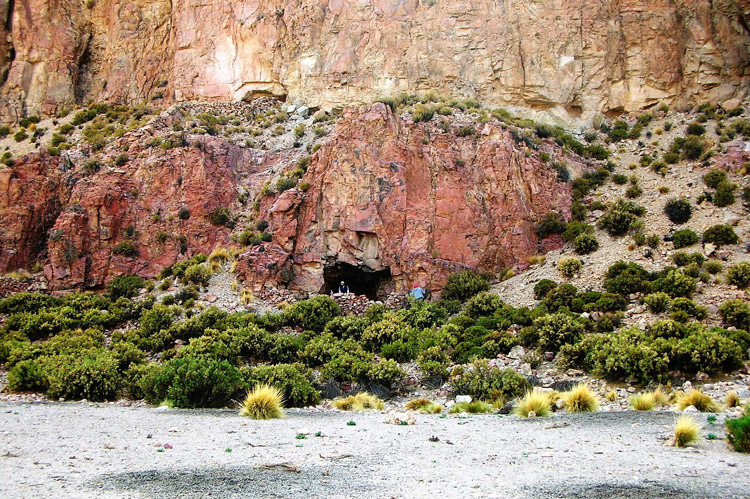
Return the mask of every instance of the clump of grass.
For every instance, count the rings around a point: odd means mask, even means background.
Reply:
[[[726,408],[732,408],[740,406],[741,401],[736,391],[732,390],[726,394],[725,403]]]
[[[357,394],[334,400],[333,404],[337,409],[347,411],[360,411],[370,409],[383,409],[383,402],[376,396],[366,392],[361,392]]]
[[[243,289],[240,294],[240,303],[244,306],[248,306],[253,301],[254,297],[252,291],[249,289]]]
[[[674,436],[673,445],[677,447],[683,447],[698,440],[700,429],[700,427],[695,419],[689,415],[683,414],[677,420],[674,429]]]
[[[671,397],[667,392],[665,392],[661,386],[660,386],[651,392],[654,399],[655,404],[659,406],[664,406],[670,403]]]
[[[656,405],[656,401],[654,396],[652,392],[644,392],[630,397],[629,401],[631,408],[637,411],[650,411],[654,409]]]
[[[523,398],[518,403],[514,411],[515,414],[521,417],[546,417],[550,415],[551,411],[551,400],[550,395],[539,390],[535,390],[527,391]]]
[[[679,410],[683,410],[690,406],[694,407],[701,412],[719,412],[721,409],[719,405],[709,396],[696,389],[694,389],[689,392],[679,395],[677,402],[677,406]]]
[[[618,396],[616,389],[612,389],[607,392],[607,393],[605,397],[608,401],[613,402],[617,400]]]
[[[494,410],[493,406],[485,402],[479,400],[475,400],[471,402],[463,402],[455,404],[451,408],[449,412],[455,414],[464,412],[472,414],[482,414],[487,413],[495,411]]]
[[[254,419],[274,419],[283,417],[283,399],[280,390],[275,387],[263,384],[254,387],[247,395],[243,403],[239,414],[243,416],[248,416]]]
[[[213,250],[209,255],[207,259],[208,263],[218,262],[222,264],[228,261],[231,257],[230,253],[226,248],[218,247]]]
[[[563,394],[564,401],[566,410],[571,413],[584,412],[596,412],[599,408],[599,403],[596,396],[585,383],[579,383],[571,390]]]
[[[433,414],[437,414],[442,412],[443,406],[428,399],[422,397],[420,398],[413,399],[406,403],[405,408],[408,410],[419,410],[417,411]]]

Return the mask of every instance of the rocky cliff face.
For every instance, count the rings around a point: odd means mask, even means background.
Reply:
[[[25,113],[49,113],[93,100],[131,103],[147,100],[157,103],[195,99],[238,100],[269,93],[326,107],[369,101],[387,95],[428,91],[476,97],[490,104],[550,110],[568,117],[643,108],[660,101],[689,104],[708,99],[722,101],[747,95],[750,61],[750,3],[745,0],[553,0],[530,2],[523,0],[372,0],[352,1],[330,0],[211,0],[98,0],[84,3],[80,0],[1,0],[0,14],[8,13],[0,43],[0,69],[8,70],[2,86],[0,110],[7,120]]]
[[[248,281],[257,285],[270,278],[289,282],[291,289],[320,292],[344,275],[351,279],[371,281],[373,286],[400,290],[416,282],[439,290],[449,273],[466,268],[496,272],[508,267],[526,267],[528,257],[540,251],[534,225],[543,215],[555,209],[567,218],[571,204],[569,184],[558,181],[556,170],[540,159],[540,152],[546,150],[553,159],[563,159],[560,148],[545,142],[540,151],[526,156],[524,146],[516,143],[510,132],[494,122],[477,130],[477,136],[460,137],[456,126],[441,127],[437,122],[417,124],[394,116],[386,105],[378,104],[364,112],[350,111],[337,125],[331,137],[315,156],[305,178],[310,187],[306,192],[286,191],[268,210],[275,239],[269,250],[244,255],[240,264]],[[564,158],[569,165],[579,170],[584,166],[571,156]]]
[[[92,151],[88,145],[75,146],[59,158],[36,152],[0,171],[0,272],[42,263],[51,289],[100,287],[120,273],[153,277],[164,267],[195,254],[234,244],[229,236],[266,219],[273,240],[250,248],[238,258],[237,276],[256,291],[282,284],[299,291],[320,292],[333,280],[354,276],[366,281],[371,290],[402,289],[416,281],[438,289],[449,273],[466,267],[493,272],[509,267],[525,267],[528,257],[555,245],[555,241],[539,244],[533,225],[552,209],[567,217],[570,212],[570,184],[558,180],[555,168],[541,158],[542,151],[578,172],[587,165],[548,140],[531,149],[498,121],[470,126],[471,116],[440,116],[427,123],[414,123],[410,115],[395,116],[387,105],[378,104],[360,109],[349,108],[320,145],[298,187],[268,195],[266,184],[283,172],[294,170],[305,147],[277,149],[238,147],[225,138],[196,133],[185,134],[185,144],[169,148],[153,147],[153,136],[170,132],[183,113],[175,111],[108,143],[104,150],[94,153],[99,169],[91,163]],[[212,225],[211,215],[218,207],[228,209],[237,226]]]

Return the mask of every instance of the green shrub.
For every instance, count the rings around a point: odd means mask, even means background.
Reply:
[[[584,255],[589,254],[599,249],[599,243],[596,237],[593,234],[583,233],[576,237],[573,241],[573,246],[576,253]]]
[[[364,376],[367,381],[380,384],[389,387],[406,377],[406,373],[402,370],[397,362],[391,359],[384,359],[377,363],[371,365]]]
[[[501,369],[490,366],[488,360],[475,360],[469,369],[454,369],[451,376],[450,382],[456,394],[471,395],[474,399],[489,400],[503,399],[507,400],[521,396],[531,388],[529,382],[520,374],[510,369]]]
[[[557,283],[549,279],[542,279],[536,283],[533,290],[535,300],[541,300],[546,297],[548,293],[557,287]]]
[[[441,295],[443,299],[450,300],[455,299],[464,302],[470,298],[483,291],[488,291],[490,287],[489,276],[486,274],[481,274],[468,270],[450,274]]]
[[[654,289],[662,291],[668,294],[672,297],[690,297],[695,290],[696,283],[694,279],[686,275],[678,270],[672,269],[667,271],[654,282]]]
[[[183,206],[178,211],[178,218],[181,220],[187,220],[189,219],[191,214],[189,209],[188,208]]]
[[[7,379],[7,385],[9,389],[14,392],[33,391],[47,391],[48,383],[42,364],[36,359],[27,359],[16,362],[8,372]]]
[[[558,213],[552,212],[545,215],[541,221],[536,226],[537,235],[542,239],[554,234],[562,234],[566,229],[566,223],[562,219]]]
[[[317,332],[322,332],[325,328],[326,324],[334,318],[341,315],[341,311],[339,305],[330,297],[323,295],[319,295],[310,299],[301,301],[291,306],[285,311],[284,316],[290,325]]]
[[[664,208],[664,212],[673,223],[678,224],[684,224],[690,219],[692,211],[691,205],[688,199],[684,198],[676,198],[668,201]]]
[[[728,441],[732,446],[735,451],[746,453],[750,452],[750,413],[740,418],[728,418],[725,423],[726,429],[726,436]]]
[[[687,159],[691,160],[695,160],[699,159],[705,150],[705,146],[703,142],[700,137],[693,135],[689,135],[685,140],[682,148],[683,154]]]
[[[660,313],[664,312],[669,308],[671,301],[669,295],[663,292],[656,292],[648,295],[644,298],[644,302],[653,313]]]
[[[229,224],[231,220],[231,215],[228,209],[221,207],[216,207],[209,215],[209,220],[212,225],[219,226],[225,226]]]
[[[722,304],[719,308],[719,312],[723,319],[723,323],[727,326],[733,326],[750,332],[750,305],[742,300],[738,299],[730,299]]]
[[[68,355],[60,355],[49,358],[45,363],[45,370],[48,381],[47,395],[52,398],[83,399],[94,401],[112,400],[116,397],[120,384],[120,375],[118,371],[118,362],[110,352],[102,348],[87,350]]]
[[[717,168],[713,168],[707,173],[703,177],[703,181],[709,188],[716,189],[722,182],[726,182],[728,178],[727,173],[723,170]]]
[[[209,268],[201,264],[193,264],[186,268],[183,276],[181,280],[182,284],[192,284],[200,286],[207,286],[211,276],[211,272]]]
[[[566,308],[571,309],[577,294],[577,288],[571,284],[567,283],[563,283],[552,290],[547,294],[542,303],[548,312],[555,312],[561,309]]]
[[[313,385],[312,371],[301,364],[279,364],[271,366],[257,366],[249,370],[246,379],[249,386],[264,384],[274,386],[282,392],[284,401],[286,407],[302,407],[316,405],[320,398],[320,393]]]
[[[483,291],[474,296],[466,302],[464,309],[464,314],[470,317],[475,318],[484,317],[493,315],[496,310],[504,305],[503,301],[497,294],[487,291]]]
[[[719,183],[712,197],[712,203],[718,207],[723,207],[731,205],[735,202],[735,198],[734,194],[735,186],[726,181]]]
[[[739,243],[739,238],[731,226],[718,224],[706,230],[703,234],[703,242],[713,243],[718,246],[734,244]]]
[[[117,166],[123,166],[129,161],[129,157],[127,153],[122,153],[115,158],[114,163]]]
[[[708,373],[727,372],[743,366],[743,353],[741,347],[735,342],[718,332],[714,331],[698,331],[680,340],[674,350],[671,364],[674,369],[689,373],[695,373],[700,371]]]
[[[544,351],[558,351],[562,345],[576,343],[582,336],[584,332],[584,328],[582,324],[567,315],[561,313],[557,313],[542,317],[534,321],[534,326],[537,330],[539,338],[538,347]]]
[[[183,356],[168,361],[147,375],[140,383],[148,401],[153,403],[167,400],[177,407],[189,408],[204,407],[221,407],[226,405],[233,399],[239,396],[247,387],[239,370],[227,361],[201,356]]]
[[[750,262],[740,262],[729,268],[727,272],[727,281],[731,284],[743,289],[750,286]]]
[[[380,321],[374,323],[366,328],[362,335],[362,342],[369,351],[377,351],[384,345],[398,340],[405,339],[412,332],[412,328],[398,315],[393,313],[385,315]]]
[[[618,261],[609,267],[605,276],[604,288],[609,292],[626,296],[633,293],[646,292],[651,292],[650,274],[641,266],[633,262],[628,262]]]
[[[135,257],[139,255],[139,252],[132,241],[122,241],[114,246],[112,249],[112,253],[118,255],[122,255],[128,257]]]
[[[633,228],[639,217],[645,213],[644,209],[632,202],[620,200],[615,203],[599,221],[599,226],[613,236],[621,236],[625,234]]]
[[[690,246],[697,243],[699,239],[698,235],[690,229],[685,229],[677,231],[673,234],[673,243],[676,250],[681,248]]]
[[[692,300],[682,297],[678,297],[672,301],[670,309],[673,312],[680,311],[699,320],[701,320],[705,318],[707,314],[706,308],[699,305]]]
[[[703,263],[705,261],[705,257],[699,252],[688,253],[684,251],[678,251],[673,254],[672,257],[673,262],[679,267],[683,267],[692,264],[696,264],[699,268]]]
[[[705,134],[705,127],[699,123],[694,122],[689,124],[686,130],[687,135],[701,136]]]
[[[615,184],[619,185],[623,185],[627,183],[628,182],[628,178],[626,175],[622,174],[614,174],[612,178]]]
[[[716,260],[709,260],[705,262],[703,268],[710,274],[714,275],[720,273],[723,269],[723,264]]]
[[[120,297],[131,298],[137,295],[140,290],[145,286],[145,281],[140,276],[132,275],[121,275],[114,278],[109,284],[107,288],[111,299],[116,300]]]
[[[582,267],[582,263],[580,259],[573,257],[568,258],[563,258],[558,261],[557,267],[560,272],[564,277],[568,278],[572,278],[575,274],[579,272]]]

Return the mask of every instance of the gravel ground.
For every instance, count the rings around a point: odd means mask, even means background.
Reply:
[[[349,413],[303,410],[288,411],[284,420],[251,421],[228,410],[176,410],[83,403],[1,403],[0,474],[0,497],[354,497],[459,497],[750,497],[750,455],[732,453],[722,440],[701,440],[694,448],[676,449],[666,445],[675,416],[671,413],[644,413],[624,412],[583,415],[559,415],[543,419],[522,420],[511,416],[417,416],[415,426],[387,425],[385,413]],[[699,415],[704,435],[712,431],[722,438],[721,427],[708,425],[705,415]],[[299,432],[307,434],[305,439],[296,438]]]

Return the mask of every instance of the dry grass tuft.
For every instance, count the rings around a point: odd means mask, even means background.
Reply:
[[[360,393],[343,398],[339,398],[333,401],[333,404],[337,409],[347,411],[360,411],[370,409],[383,409],[383,402],[377,396],[364,392],[360,392]]]
[[[247,395],[243,403],[240,411],[240,415],[251,417],[253,419],[263,419],[261,420],[281,418],[284,416],[283,409],[283,398],[280,390],[272,386],[262,384],[254,387]]]
[[[654,399],[655,404],[659,406],[664,406],[669,404],[672,398],[672,396],[665,391],[661,386],[660,386],[651,392]]]
[[[424,398],[417,398],[413,399],[406,403],[405,408],[408,410],[418,410],[418,411],[432,414],[436,414],[441,413],[443,408],[442,405],[436,403],[428,399]]]
[[[644,392],[630,397],[629,401],[631,408],[637,411],[649,411],[653,410],[656,406],[656,401],[654,396],[652,392]]]
[[[523,398],[519,400],[514,411],[515,414],[521,417],[546,417],[550,415],[551,411],[551,400],[549,394],[536,389],[528,391]]]
[[[682,414],[677,420],[674,429],[674,438],[673,445],[677,447],[683,447],[698,440],[700,429],[700,427],[695,419],[691,415]]]
[[[737,407],[741,405],[741,400],[738,395],[736,391],[732,390],[726,394],[725,403],[726,408],[732,408]]]
[[[721,408],[711,397],[703,393],[700,390],[694,389],[689,392],[678,395],[677,406],[679,410],[683,410],[690,406],[693,406],[701,412],[719,412]]]
[[[599,403],[596,396],[585,383],[580,383],[572,389],[562,395],[565,405],[566,410],[571,413],[586,412],[596,412],[599,408]]]
[[[254,296],[251,290],[247,289],[243,289],[240,294],[240,299],[239,297],[240,302],[243,306],[247,306],[251,304],[254,298]]]
[[[605,397],[608,401],[613,402],[617,400],[618,396],[617,391],[614,389],[610,389],[607,393]]]
[[[214,262],[218,262],[222,265],[232,258],[229,251],[225,248],[219,247],[213,250],[209,255],[207,261],[210,265]]]
[[[479,400],[475,400],[469,403],[465,402],[457,403],[451,407],[450,412],[454,414],[465,412],[471,414],[482,414],[492,412],[494,411],[494,407],[487,403]]]

